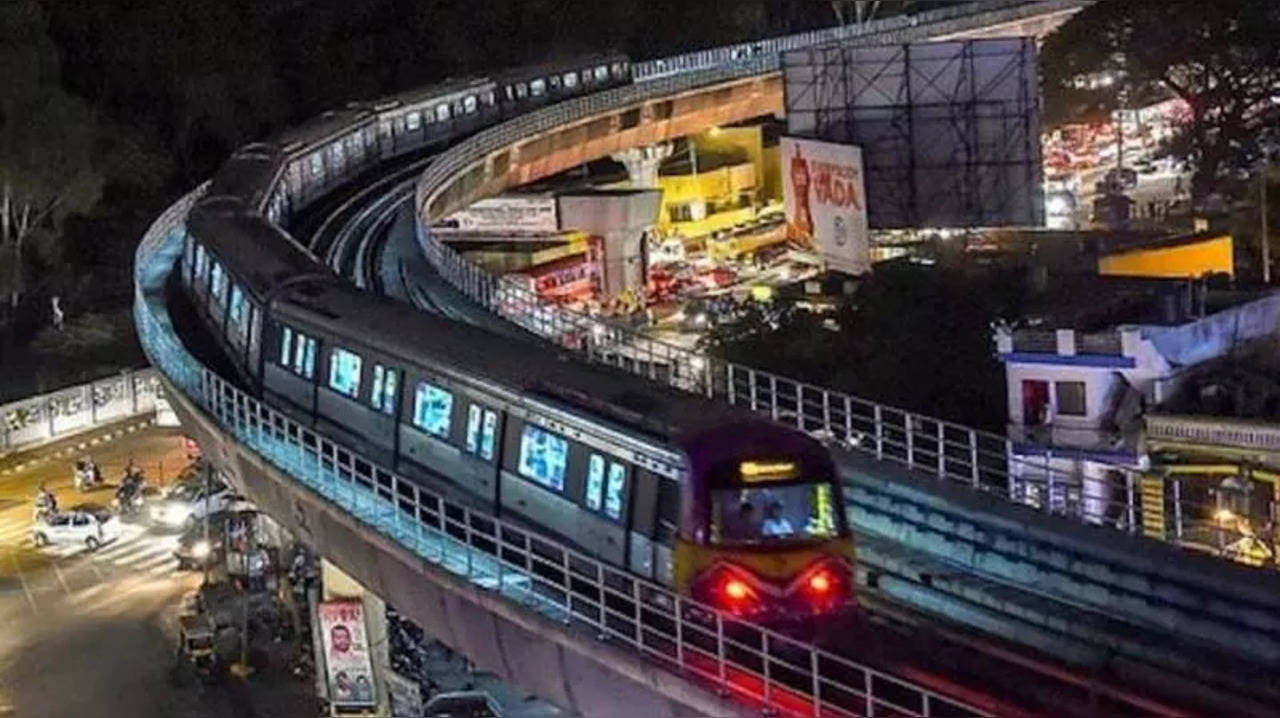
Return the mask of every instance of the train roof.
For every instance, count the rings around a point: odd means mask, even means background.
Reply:
[[[552,404],[587,410],[611,423],[672,440],[718,424],[744,421],[751,415],[697,395],[676,391],[610,367],[587,363],[545,341],[532,337],[526,342],[418,310],[395,301],[327,282],[291,286],[272,309],[276,316],[297,319],[321,327],[334,336],[359,337],[358,342],[378,352],[404,360],[408,364],[445,368],[444,372],[465,377],[473,368],[481,368],[487,381]]]
[[[369,109],[355,105],[342,109],[328,110],[299,125],[283,131],[271,141],[291,156],[309,150],[314,147],[327,145],[338,137],[347,135],[359,121],[373,117],[372,113]]]
[[[267,193],[274,185],[277,177],[287,158],[277,146],[267,143],[254,143],[239,149],[226,161],[213,178],[207,196],[214,197],[230,195],[242,199],[247,207],[257,210],[265,206]]]
[[[385,112],[397,109],[406,109],[414,107],[426,101],[455,95],[467,91],[482,91],[491,87],[493,83],[486,78],[480,77],[455,79],[451,78],[439,83],[400,92],[366,103],[378,112]]]
[[[593,67],[602,64],[611,64],[615,62],[625,62],[630,63],[630,59],[626,54],[618,51],[575,55],[552,59],[533,65],[528,65],[503,69],[491,74],[496,84],[544,76],[550,73],[577,70],[587,66]]]
[[[242,202],[227,197],[203,199],[192,209],[187,220],[188,229],[204,247],[218,257],[247,292],[259,302],[294,278],[314,276],[334,278],[283,230],[255,212],[246,212]]]

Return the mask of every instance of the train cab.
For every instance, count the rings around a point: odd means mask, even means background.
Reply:
[[[807,436],[774,424],[754,422],[716,427],[686,441],[684,448],[690,465],[689,479],[684,484],[680,532],[676,547],[676,588],[702,603],[748,620],[791,631],[816,624],[815,619],[837,619],[851,616],[855,605],[854,546],[835,469],[826,447]]]

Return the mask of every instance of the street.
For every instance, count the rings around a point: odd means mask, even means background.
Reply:
[[[6,617],[0,637],[0,714],[25,718],[83,716],[131,718],[185,716],[214,718],[245,715],[223,690],[202,690],[188,683],[178,688],[169,681],[176,654],[176,617],[184,595],[199,586],[199,573],[177,571],[171,553],[177,537],[127,522],[120,538],[91,553],[81,547],[53,546],[37,549],[30,537],[32,498],[42,480],[56,491],[61,509],[88,501],[108,506],[124,465],[131,456],[151,481],[170,479],[187,463],[177,430],[150,428],[90,447],[108,482],[106,487],[82,494],[71,488],[71,464],[76,455],[35,462],[23,456],[28,469],[13,471],[0,481],[0,614]],[[39,454],[57,454],[61,444]]]

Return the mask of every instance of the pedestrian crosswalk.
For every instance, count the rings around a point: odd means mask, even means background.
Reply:
[[[7,559],[0,569],[0,574],[10,574],[16,580],[8,582],[8,593],[24,598],[33,612],[40,613],[41,603],[48,595],[60,595],[76,603],[97,599],[110,601],[121,580],[152,581],[178,573],[174,551],[178,543],[177,535],[154,531],[143,523],[123,524],[118,538],[94,550],[80,544],[36,546],[32,536],[30,516],[10,511],[0,515],[0,557]]]

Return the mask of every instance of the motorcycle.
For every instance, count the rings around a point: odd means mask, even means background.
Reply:
[[[103,484],[103,479],[101,471],[95,462],[87,459],[83,459],[76,462],[74,473],[74,484],[76,489],[82,492],[86,492],[99,487]]]
[[[134,473],[126,476],[115,492],[114,503],[121,516],[131,516],[140,513],[144,504],[144,495],[143,490],[144,480],[141,474]]]

